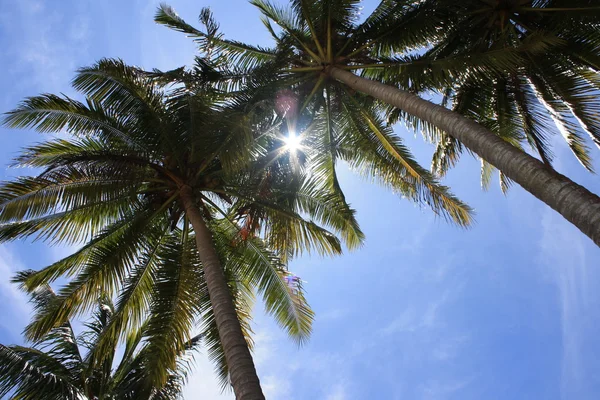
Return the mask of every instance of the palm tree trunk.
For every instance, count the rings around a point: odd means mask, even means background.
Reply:
[[[600,246],[600,198],[596,195],[545,165],[537,159],[509,144],[479,124],[451,110],[423,99],[409,92],[375,81],[361,77],[337,67],[329,67],[326,71],[331,77],[345,84],[351,88],[400,109],[429,123],[446,132],[482,158],[497,168],[536,197],[558,212]]]
[[[221,264],[215,249],[211,234],[196,204],[192,190],[189,186],[183,186],[180,191],[181,197],[186,214],[194,230],[199,256],[203,266],[205,279],[210,299],[213,309],[220,338],[223,346],[230,377],[236,399],[241,400],[265,400],[258,377],[247,343],[243,334]]]

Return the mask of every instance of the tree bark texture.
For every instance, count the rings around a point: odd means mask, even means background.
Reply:
[[[211,233],[206,224],[196,203],[192,190],[189,186],[183,186],[181,190],[181,199],[187,216],[194,230],[197,247],[203,267],[206,284],[213,309],[220,338],[223,346],[231,382],[237,400],[265,400],[264,396],[248,345],[243,334],[221,264],[215,249]]]

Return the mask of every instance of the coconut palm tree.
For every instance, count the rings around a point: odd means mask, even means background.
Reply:
[[[372,105],[348,97],[337,87],[322,80],[318,83],[320,90],[313,90],[312,81],[304,82],[292,77],[276,85],[272,85],[272,77],[279,73],[269,63],[249,74],[246,68],[255,66],[252,62],[248,63],[235,52],[223,51],[218,26],[208,9],[202,9],[199,20],[206,26],[206,34],[185,23],[169,6],[163,5],[157,10],[156,21],[180,31],[188,33],[196,38],[204,55],[213,58],[213,64],[226,60],[225,66],[221,65],[221,74],[216,86],[233,94],[228,100],[238,107],[254,107],[257,103],[263,108],[271,108],[282,118],[282,134],[298,138],[302,155],[307,157],[306,163],[312,174],[327,184],[332,196],[345,201],[337,178],[336,162],[342,159],[367,179],[373,179],[415,202],[429,207],[437,214],[461,226],[468,226],[472,219],[472,210],[452,194],[448,188],[442,185],[424,168],[419,165],[408,149],[383,121]],[[237,61],[237,65],[230,67],[231,61]]]
[[[600,146],[600,110],[595,92],[600,88],[600,7],[589,0],[568,1],[556,0],[543,2],[508,0],[493,2],[467,0],[459,2],[436,2],[434,10],[443,10],[454,18],[440,18],[443,29],[433,45],[423,55],[407,60],[404,76],[400,78],[399,71],[381,72],[379,77],[385,80],[410,80],[412,87],[419,90],[434,88],[447,95],[445,101],[452,104],[452,109],[479,122],[510,143],[522,148],[527,142],[545,164],[551,165],[553,157],[549,134],[560,131],[573,153],[586,169],[593,170],[585,135],[589,136],[595,145]],[[535,41],[546,44],[537,51],[529,51],[521,56],[517,68],[494,70],[473,68],[467,69],[446,61],[470,55],[476,58],[487,53],[523,48]],[[443,132],[427,132],[430,139],[438,142],[432,168],[441,176],[456,162],[461,150],[461,144]],[[444,63],[445,75],[432,73],[423,83],[423,71],[416,71],[414,66],[439,69]],[[493,168],[482,159],[482,183],[487,186]],[[506,190],[508,182],[501,173],[502,188]]]
[[[181,398],[182,388],[189,370],[192,353],[198,346],[200,337],[193,337],[186,344],[185,349],[175,355],[177,359],[176,369],[165,368],[166,382],[158,387],[149,375],[147,365],[152,362],[152,353],[144,342],[147,331],[144,327],[128,332],[122,357],[118,362],[116,346],[103,350],[108,352],[101,364],[92,363],[89,355],[95,353],[97,344],[110,324],[116,309],[108,297],[103,296],[98,300],[90,321],[85,324],[85,331],[77,336],[69,320],[54,328],[29,347],[17,345],[5,346],[0,343],[0,396],[11,395],[13,399],[79,400],[84,399],[145,399],[164,400]],[[39,286],[31,295],[37,309],[43,308],[57,299],[49,285]]]
[[[228,368],[195,243],[193,231],[185,232],[178,228],[170,229],[170,221],[166,221],[158,240],[153,240],[150,232],[150,241],[140,253],[137,260],[128,270],[109,321],[103,327],[102,332],[85,358],[90,365],[103,365],[115,347],[132,332],[144,329],[144,352],[148,357],[144,364],[144,373],[151,386],[166,385],[169,380],[168,371],[178,366],[177,354],[187,348],[188,340],[199,330],[202,344],[215,365],[223,390],[230,385]],[[213,219],[210,223],[216,250],[223,263],[225,276],[248,347],[253,347],[250,324],[255,288],[263,296],[267,309],[298,343],[302,343],[310,334],[313,314],[304,297],[301,281],[292,285],[285,283],[289,275],[280,259],[257,237],[248,237],[242,241],[239,226],[226,219]],[[42,325],[57,326],[57,316],[70,311],[66,309],[75,292],[67,287],[54,296],[53,301],[38,304],[36,316],[26,330],[29,337],[34,330],[44,329]],[[106,240],[81,255],[89,271],[100,270],[107,259],[101,255],[121,250]],[[73,257],[68,257],[39,272],[27,271],[18,275],[14,280],[35,295],[41,290],[39,285],[32,291],[30,287],[43,273],[57,264],[73,262]],[[91,274],[80,274],[76,279],[81,283],[86,279],[92,280]]]
[[[210,72],[205,81],[166,87],[153,77],[118,60],[101,60],[97,65],[79,70],[73,85],[86,96],[86,104],[64,96],[46,95],[30,98],[5,117],[5,125],[70,135],[67,139],[61,137],[27,148],[14,164],[42,169],[40,175],[20,178],[0,186],[0,241],[32,236],[52,242],[84,244],[81,248],[68,257],[18,280],[29,292],[62,276],[71,277],[50,307],[45,308],[26,329],[28,339],[38,340],[73,316],[91,310],[99,291],[120,296],[112,321],[93,356],[99,364],[104,358],[103,347],[112,347],[119,337],[141,323],[147,313],[157,316],[148,323],[155,379],[165,382],[165,366],[174,365],[176,352],[166,350],[170,347],[180,351],[189,338],[195,322],[201,317],[210,333],[211,354],[220,364],[221,377],[228,376],[238,399],[258,399],[263,397],[247,340],[248,292],[255,289],[262,293],[268,309],[292,336],[303,342],[310,332],[312,315],[299,289],[286,286],[283,260],[314,248],[321,254],[340,254],[340,239],[316,223],[322,223],[341,233],[347,247],[358,247],[364,237],[348,205],[330,197],[303,169],[289,167],[289,152],[281,151],[281,139],[262,131],[265,119],[221,107],[222,95],[210,88]],[[203,284],[210,302],[210,310],[202,300]]]
[[[406,60],[396,58],[393,54],[420,47],[428,40],[434,42],[444,34],[435,2],[384,1],[366,18],[360,18],[360,2],[355,0],[293,0],[290,7],[282,7],[263,0],[252,0],[263,14],[263,22],[275,41],[275,46],[271,48],[258,47],[223,38],[222,35],[199,30],[186,23],[167,6],[162,6],[155,20],[196,38],[201,46],[210,45],[213,56],[219,54],[235,60],[239,68],[253,71],[263,79],[283,85],[304,85],[309,87],[307,98],[315,98],[317,93],[324,93],[321,98],[331,97],[334,91],[327,88],[335,87],[350,103],[354,98],[359,104],[373,98],[380,104],[393,106],[404,116],[418,120],[420,124],[428,124],[446,133],[561,214],[600,246],[600,198],[499,137],[487,128],[444,107],[423,99],[413,93],[368,77],[382,70],[390,74],[406,69]],[[546,37],[532,37],[522,47],[482,53],[471,62],[473,55],[468,54],[445,61],[466,70],[479,68],[484,71],[508,70],[517,68],[525,54],[543,51],[548,45]],[[373,131],[384,148],[393,154],[392,146],[376,126]],[[434,72],[445,74],[445,64],[438,64]],[[363,118],[364,124],[372,128],[371,118]]]

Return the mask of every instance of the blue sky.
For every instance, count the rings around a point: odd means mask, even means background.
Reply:
[[[364,248],[334,259],[305,258],[294,261],[290,269],[307,281],[308,298],[317,314],[312,340],[300,350],[257,307],[255,360],[268,399],[305,399],[344,400],[373,398],[386,399],[594,399],[600,391],[600,293],[600,250],[562,218],[516,186],[505,197],[495,185],[488,193],[480,191],[478,162],[467,155],[445,181],[477,211],[477,223],[468,230],[452,227],[428,212],[342,169],[342,184],[368,238]],[[77,67],[91,64],[100,57],[117,57],[146,68],[173,68],[189,62],[194,54],[193,44],[183,36],[152,23],[157,1],[0,0],[0,112],[8,111],[24,97],[44,92],[73,94],[68,83]],[[20,342],[20,333],[30,316],[25,298],[7,281],[16,270],[41,267],[69,251],[37,244],[18,242],[0,246],[0,343]],[[255,9],[244,0],[212,1],[172,0],[170,4],[186,19],[194,22],[201,6],[211,6],[227,37],[255,43],[269,44]],[[187,399],[233,399],[231,394],[220,395],[210,364],[201,354],[185,394]],[[21,172],[4,167],[22,146],[41,139],[35,132],[0,130],[0,174],[4,180]],[[600,194],[600,181],[577,163],[557,137],[558,170]],[[397,131],[426,166],[433,148],[413,133],[398,126]]]

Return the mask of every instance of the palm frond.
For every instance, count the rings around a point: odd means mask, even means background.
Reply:
[[[348,162],[356,169],[369,178],[377,180],[383,184],[397,190],[403,195],[417,202],[426,204],[435,212],[462,226],[466,226],[470,223],[472,210],[450,193],[448,188],[439,184],[433,176],[424,168],[419,165],[397,136],[382,122],[380,118],[355,101],[344,101],[345,128],[352,132],[352,142],[345,144],[349,148],[361,149],[360,151],[347,158]]]
[[[56,303],[52,306],[42,311],[26,329],[26,334],[29,338],[38,339],[43,336],[51,329],[74,315],[80,314],[90,309],[96,303],[99,291],[113,295],[126,279],[127,272],[133,268],[140,247],[146,246],[149,239],[146,230],[151,228],[155,224],[164,224],[164,219],[159,218],[162,213],[144,210],[124,218],[125,223],[105,240],[98,241],[93,245],[77,255],[83,257],[82,264],[76,276],[58,292]],[[59,263],[54,265],[54,271],[44,271],[54,276],[64,266]]]
[[[155,272],[155,288],[150,305],[149,317],[146,328],[146,353],[147,361],[146,365],[149,381],[163,385],[167,382],[169,370],[175,369],[177,364],[177,355],[184,350],[187,342],[192,336],[192,329],[196,318],[200,315],[202,304],[201,293],[197,290],[201,287],[200,274],[201,270],[195,249],[193,238],[188,237],[188,232],[175,230],[166,243],[162,246],[159,256],[161,260],[161,268]]]
[[[251,69],[273,58],[275,54],[272,50],[256,46],[252,46],[238,41],[223,39],[222,35],[218,34],[218,26],[206,8],[201,13],[201,20],[208,23],[207,32],[203,32],[189,24],[179,17],[172,7],[162,3],[157,10],[154,21],[177,31],[184,33],[195,40],[201,49],[205,49],[207,53],[216,53],[216,56],[223,56],[228,60],[236,63],[244,69]]]
[[[12,397],[27,400],[39,399],[41,395],[44,399],[55,400],[80,398],[82,394],[77,386],[73,385],[71,376],[66,368],[61,368],[60,363],[36,349],[17,346],[8,347],[0,344],[0,396],[5,396],[12,392]]]
[[[61,97],[50,94],[47,94],[35,97],[31,97],[22,102],[19,107],[5,114],[3,125],[13,128],[31,128],[43,133],[50,132],[58,133],[65,130],[77,136],[100,136],[124,143],[135,148],[145,149],[144,141],[131,136],[130,134],[133,130],[131,124],[126,121],[121,121],[116,117],[106,112],[98,102],[91,100],[84,104],[65,96]]]
[[[227,254],[227,267],[234,275],[249,283],[250,287],[256,288],[265,301],[266,311],[274,316],[279,324],[288,332],[290,336],[300,344],[305,342],[310,335],[314,314],[308,305],[301,290],[297,291],[287,285],[284,279],[287,273],[285,266],[273,251],[268,250],[264,242],[258,237],[249,238],[245,240],[237,240],[239,227],[226,218],[214,222],[215,240],[222,254]]]

